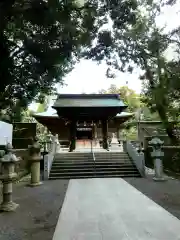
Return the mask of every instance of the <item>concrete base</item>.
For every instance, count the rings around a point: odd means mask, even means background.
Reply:
[[[153,180],[159,182],[163,182],[168,180],[168,179],[163,177],[161,178],[153,177]]]
[[[180,221],[164,209],[122,179],[118,178],[107,179],[109,178],[97,179],[70,180],[67,192],[57,225],[54,233],[53,240],[116,240],[176,240],[180,239]]]
[[[8,202],[10,203],[2,203],[0,206],[0,211],[7,212],[15,211],[16,209],[16,208],[20,205],[13,202]]]
[[[43,184],[44,183],[41,182],[37,183],[31,183],[27,185],[30,187],[35,187],[39,186]]]

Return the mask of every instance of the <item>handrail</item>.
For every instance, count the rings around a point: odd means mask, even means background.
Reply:
[[[96,160],[95,156],[94,151],[92,152],[94,164],[96,161]]]
[[[96,160],[95,157],[94,150],[93,152],[92,140],[91,141],[91,151],[93,158],[94,164]]]

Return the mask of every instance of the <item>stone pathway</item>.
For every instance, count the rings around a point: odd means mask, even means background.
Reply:
[[[53,240],[111,240],[109,239],[117,240],[121,239],[126,240],[180,240],[180,221],[172,215],[122,179],[118,178],[108,178],[100,179],[76,179],[70,181],[63,206],[61,212],[54,235]]]
[[[68,181],[64,180],[46,181],[42,186],[35,188],[30,188],[25,186],[29,180],[28,176],[14,186],[13,200],[20,204],[20,206],[15,213],[0,213],[0,239],[5,240],[37,240],[41,239],[46,240],[52,240],[54,232],[57,222],[59,214],[61,208],[68,183]],[[151,176],[146,179],[138,178],[126,178],[125,180],[137,189],[164,208],[168,210],[172,214],[180,219],[180,181],[171,179],[166,182],[162,183],[154,182]],[[84,196],[83,193],[82,200]],[[1,202],[1,195],[0,200]]]

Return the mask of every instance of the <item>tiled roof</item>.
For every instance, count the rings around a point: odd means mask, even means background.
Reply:
[[[52,112],[46,112],[38,113],[33,115],[35,118],[38,117],[36,118],[41,117],[43,118],[44,117],[59,118],[58,114],[54,111],[50,111]],[[129,117],[133,115],[133,113],[123,112],[119,113],[121,114],[117,114],[115,118],[118,118]]]
[[[70,107],[126,107],[126,105],[120,100],[119,95],[115,94],[62,94],[64,95],[60,95],[56,101],[53,106],[53,108]]]

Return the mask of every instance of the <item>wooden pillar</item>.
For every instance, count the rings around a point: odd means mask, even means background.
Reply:
[[[120,127],[117,127],[117,138],[119,145],[120,143]]]
[[[109,150],[108,143],[108,121],[106,120],[102,120],[101,123],[102,127],[102,131],[103,143],[102,144],[104,149]]]
[[[93,136],[96,141],[98,137],[97,132],[97,125],[95,123],[93,128],[94,130],[94,135]]]
[[[76,122],[77,121],[73,120],[72,121],[70,124],[70,143],[69,152],[73,152],[71,151],[75,150],[76,146]]]

